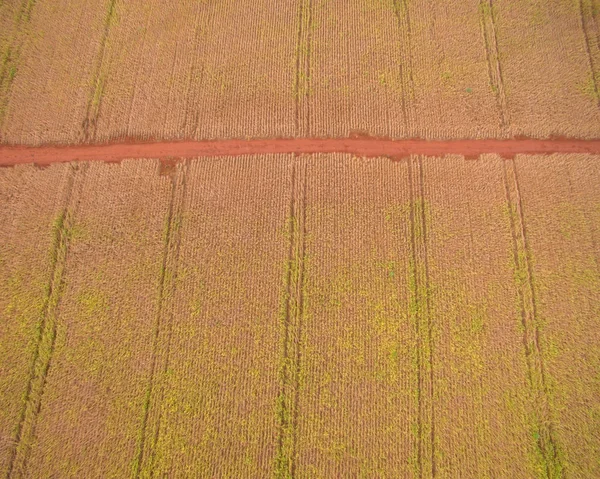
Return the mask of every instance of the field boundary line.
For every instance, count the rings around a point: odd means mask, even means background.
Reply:
[[[102,71],[105,62],[107,42],[113,22],[117,5],[117,0],[109,0],[107,12],[104,19],[104,26],[101,37],[99,50],[96,59],[90,92],[89,91],[86,109],[86,114],[81,126],[81,136],[84,142],[89,142],[90,139],[96,139],[97,121],[100,113],[106,78]]]
[[[52,234],[53,238],[50,256],[49,280],[46,287],[46,294],[41,312],[35,350],[31,363],[28,382],[20,415],[13,449],[11,449],[7,478],[20,477],[25,475],[45,388],[54,350],[57,332],[58,313],[65,284],[64,279],[66,265],[75,219],[81,198],[81,190],[84,184],[86,168],[73,165],[68,170],[62,209],[52,225]],[[83,172],[78,182],[77,171]]]
[[[286,233],[289,241],[288,257],[285,272],[285,293],[282,303],[281,317],[283,324],[281,363],[279,368],[280,390],[277,400],[277,413],[279,425],[279,434],[275,464],[275,476],[281,478],[296,477],[296,463],[298,434],[298,418],[301,382],[302,342],[304,306],[304,297],[303,293],[305,268],[306,206],[307,163],[303,160],[295,158],[292,166],[291,183],[291,196],[287,229]]]
[[[494,93],[500,118],[500,125],[501,129],[505,130],[509,127],[510,119],[506,96],[498,46],[498,42],[493,0],[480,0],[479,9],[480,19],[488,69],[488,73],[490,85]]]
[[[527,236],[525,221],[516,164],[514,160],[503,160],[504,183],[513,248],[513,266],[522,326],[523,330],[523,343],[525,352],[528,378],[533,398],[533,405],[535,409],[536,446],[543,462],[547,478],[563,477],[563,467],[553,427],[552,414],[550,402],[550,393],[548,388],[544,360],[543,350],[541,346],[541,336],[535,286],[530,248]]]
[[[589,12],[586,7],[587,3],[583,0],[579,0],[579,13],[586,52],[588,59],[593,88],[597,104],[600,108],[600,100],[599,75],[600,77],[599,65],[597,65],[592,52],[592,48],[596,49],[596,54],[600,56],[598,40],[598,27],[593,9],[593,5]],[[595,42],[592,32],[596,30],[596,37]]]
[[[163,418],[161,406],[169,363],[173,321],[174,316],[173,303],[176,287],[180,252],[182,219],[185,197],[187,189],[187,178],[189,163],[187,161],[172,173],[170,198],[163,234],[163,255],[158,287],[157,311],[155,320],[151,370],[145,397],[142,420],[133,466],[134,477],[150,477],[154,475],[154,468],[156,456],[156,448],[160,435],[161,422]]]

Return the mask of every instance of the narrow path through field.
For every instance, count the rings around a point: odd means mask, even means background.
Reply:
[[[9,166],[25,163],[35,163],[39,165],[47,165],[52,163],[78,161],[97,161],[114,162],[130,158],[186,158],[204,156],[230,156],[250,154],[289,153],[328,153],[343,152],[368,157],[387,156],[394,159],[417,154],[436,156],[455,154],[473,157],[487,153],[495,153],[509,159],[518,154],[585,153],[600,154],[600,140],[568,139],[520,139],[450,140],[446,141],[413,139],[402,140],[368,137],[325,138],[238,139],[187,141],[135,142],[54,146],[18,146],[0,145],[0,166]]]

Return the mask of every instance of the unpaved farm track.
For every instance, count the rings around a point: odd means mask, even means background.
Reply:
[[[83,161],[94,161],[117,162],[124,159],[137,158],[184,158],[204,156],[229,156],[253,154],[301,153],[351,153],[359,156],[374,157],[386,156],[395,159],[413,155],[441,156],[451,154],[463,155],[469,158],[489,153],[494,153],[506,158],[512,158],[517,154],[583,153],[600,154],[600,140],[567,139],[561,138],[544,140],[526,139],[497,140],[493,139],[436,141],[416,139],[402,140],[366,137],[321,139],[317,138],[240,139],[189,141],[135,142],[129,141],[121,143],[31,147],[0,145],[0,166],[11,166],[16,164],[31,163],[46,165],[60,162]]]

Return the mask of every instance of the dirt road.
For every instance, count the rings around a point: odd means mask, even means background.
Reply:
[[[327,153],[342,152],[367,157],[387,156],[393,159],[397,159],[414,154],[441,156],[449,154],[458,154],[473,158],[485,153],[496,153],[504,157],[513,157],[518,154],[583,153],[600,154],[600,140],[558,139],[538,140],[534,139],[429,141],[416,139],[400,140],[356,136],[358,137],[323,139],[314,138],[209,140],[203,141],[135,142],[32,147],[0,145],[0,166],[8,166],[25,163],[32,163],[43,165],[59,162],[84,161],[95,161],[116,162],[129,158],[177,158],[207,156],[230,156],[250,154],[285,153]]]

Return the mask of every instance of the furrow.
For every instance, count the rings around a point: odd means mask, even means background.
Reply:
[[[135,477],[152,477],[154,464],[156,459],[156,447],[160,437],[160,429],[163,418],[161,405],[168,374],[170,348],[174,316],[173,303],[176,286],[181,236],[181,227],[183,211],[183,205],[186,192],[186,176],[189,162],[185,162],[173,173],[171,194],[163,237],[163,259],[158,288],[158,307],[155,321],[153,355],[149,381],[144,405],[142,423],[133,470]]]
[[[508,213],[513,241],[513,265],[515,281],[523,331],[523,341],[534,410],[534,436],[537,450],[538,462],[548,478],[554,478],[563,477],[563,466],[561,461],[553,427],[552,414],[545,370],[543,349],[541,343],[540,321],[537,310],[536,292],[530,250],[528,243],[525,223],[516,167],[514,160],[504,160],[504,177],[507,200]]]
[[[85,117],[81,126],[82,130],[81,135],[83,141],[88,142],[95,139],[97,126],[97,122],[100,112],[102,100],[107,74],[104,70],[107,51],[107,45],[110,32],[115,16],[117,0],[109,0],[107,12],[104,23],[104,27],[100,42],[100,46],[96,60],[90,93],[88,98]]]
[[[490,86],[495,95],[500,121],[500,127],[504,129],[508,128],[510,122],[506,96],[499,54],[493,0],[480,0],[479,8],[482,31],[486,53]]]
[[[70,169],[67,181],[64,205],[62,210],[55,220],[53,226],[53,240],[50,255],[50,275],[40,319],[38,333],[36,349],[32,360],[29,379],[25,393],[23,406],[20,416],[14,443],[14,449],[11,450],[7,478],[25,477],[29,455],[34,438],[37,420],[42,404],[42,399],[53,354],[57,330],[58,312],[64,285],[64,277],[69,247],[81,194],[85,172],[85,168],[74,166]],[[82,170],[81,181],[77,181],[77,170]]]

